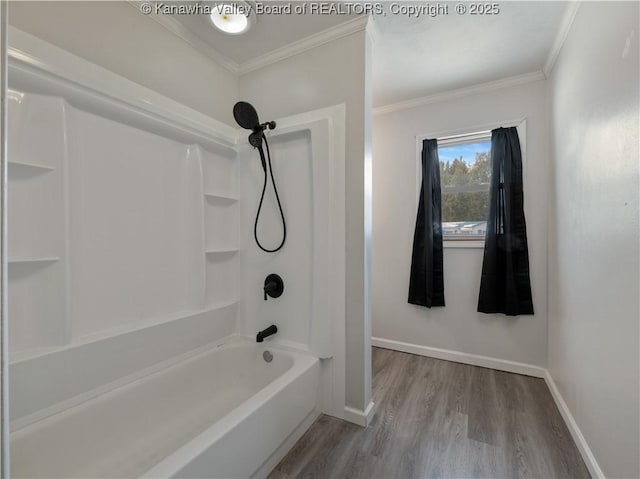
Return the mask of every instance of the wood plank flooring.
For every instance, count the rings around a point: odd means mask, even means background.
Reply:
[[[373,348],[373,397],[376,404],[376,413],[371,425],[365,429],[329,416],[321,416],[270,474],[270,479],[311,478],[385,478],[590,478],[589,473],[552,398],[544,380],[535,378],[378,348]]]

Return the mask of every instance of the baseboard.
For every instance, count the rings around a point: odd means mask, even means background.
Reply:
[[[404,352],[429,357],[467,364],[482,367],[520,374],[536,377],[544,378],[546,370],[538,366],[490,357],[431,347],[373,337],[372,340],[372,346]]]
[[[559,391],[549,371],[545,369],[545,374],[544,379],[559,410],[572,436],[592,477],[596,479],[605,479],[605,475],[599,466],[587,442],[562,396]]]
[[[371,422],[373,418],[375,411],[375,406],[373,401],[370,401],[368,405],[365,410],[361,410],[350,407],[345,405],[343,419],[366,428]]]
[[[372,401],[370,401],[367,407],[364,412],[366,420],[366,426],[370,425],[375,413],[375,403]]]

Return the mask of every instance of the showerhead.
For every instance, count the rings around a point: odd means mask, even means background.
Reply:
[[[275,129],[276,125],[275,121],[272,121],[260,124],[258,115],[254,107],[249,102],[239,101],[234,105],[233,114],[236,121],[241,127],[252,131],[248,139],[250,144],[254,147],[261,149],[262,145],[263,131],[268,128],[272,130]],[[264,160],[263,161],[263,167],[265,167]]]
[[[234,105],[233,112],[234,117],[237,123],[243,128],[256,131],[260,126],[258,115],[255,109],[251,104],[247,102],[239,101]]]

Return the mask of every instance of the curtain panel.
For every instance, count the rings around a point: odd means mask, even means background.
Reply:
[[[484,313],[503,313],[507,315],[534,314],[530,282],[528,247],[525,222],[522,165],[522,156],[518,134],[515,127],[510,128],[499,128],[492,131],[491,148],[492,174],[490,188],[489,211],[478,305],[478,311]]]
[[[422,149],[422,183],[414,235],[408,301],[409,303],[427,307],[438,306],[445,306],[443,270],[443,249],[442,238],[440,170],[437,139],[424,139]]]

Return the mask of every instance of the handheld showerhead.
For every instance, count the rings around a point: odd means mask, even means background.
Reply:
[[[250,145],[259,150],[263,169],[266,171],[266,163],[264,157],[264,153],[262,149],[263,137],[263,131],[268,128],[272,130],[275,129],[276,125],[275,121],[271,121],[260,124],[258,115],[256,110],[249,102],[239,101],[234,105],[233,112],[234,117],[239,126],[252,131],[248,138]]]
[[[236,121],[241,127],[247,129],[252,130],[256,130],[260,128],[259,118],[257,113],[254,107],[250,103],[241,101],[235,104],[233,110],[233,114]]]
[[[239,101],[234,105],[233,112],[234,117],[239,126],[252,131],[248,138],[250,145],[259,149],[262,166],[266,172],[266,162],[264,158],[264,153],[262,149],[262,129],[260,125],[258,115],[254,107],[248,102]]]
[[[261,146],[262,142],[263,131],[268,128],[272,130],[276,128],[276,124],[275,121],[271,121],[260,124],[258,115],[254,107],[249,102],[240,101],[235,104],[233,110],[234,117],[239,126],[252,131],[252,133],[249,137],[249,142],[252,146],[257,147]]]
[[[276,121],[271,121],[260,124],[257,112],[251,104],[243,101],[238,101],[233,108],[233,114],[236,122],[241,127],[252,131],[248,138],[250,145],[258,149],[259,154],[264,174],[264,180],[261,197],[256,215],[254,226],[254,238],[259,248],[266,252],[270,253],[279,251],[283,246],[286,240],[286,223],[282,207],[275,182],[271,165],[271,156],[267,139],[264,134],[264,130],[268,128],[272,130],[276,128]],[[258,239],[257,228],[259,218],[265,196],[268,179],[268,171],[270,174],[274,192],[282,220],[283,230],[283,237],[280,245],[273,249],[268,249],[263,246]],[[263,140],[266,147],[266,158],[263,146]]]

